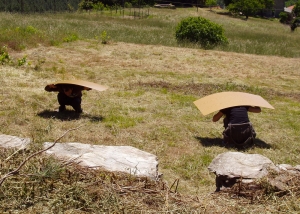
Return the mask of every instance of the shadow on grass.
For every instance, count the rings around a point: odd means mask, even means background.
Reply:
[[[61,113],[56,111],[45,110],[43,111],[38,113],[37,115],[43,118],[47,118],[58,119],[64,121],[77,120],[81,118],[87,118],[92,122],[98,122],[103,120],[104,118],[101,116],[93,116],[83,113],[81,114],[77,113],[74,111],[67,110]]]
[[[195,140],[196,138],[202,146],[206,147],[217,146],[221,147],[234,148],[234,146],[225,146],[225,145],[222,138],[206,138],[195,136]],[[255,137],[253,146],[241,148],[238,150],[242,150],[247,149],[251,147],[254,147],[268,149],[272,146],[263,141],[258,138],[256,138]]]

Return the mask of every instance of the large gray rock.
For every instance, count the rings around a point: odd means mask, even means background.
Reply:
[[[158,171],[158,164],[157,157],[154,155],[140,150],[130,146],[112,146],[92,145],[73,142],[74,143],[58,143],[53,147],[45,152],[48,154],[52,154],[61,159],[73,161],[83,166],[93,168],[103,168],[110,171],[117,171],[129,173],[138,176],[146,176],[155,179],[159,176]],[[44,148],[47,148],[54,143],[46,142],[44,144]]]
[[[208,167],[208,171],[215,173],[216,177],[216,187],[217,187],[216,191],[219,191],[222,186],[229,187],[236,183],[237,179],[242,179],[243,182],[251,182],[255,179],[261,178],[267,175],[270,170],[274,170],[278,171],[277,167],[274,164],[271,160],[261,155],[257,154],[246,154],[239,152],[227,152],[219,155],[214,159]]]
[[[13,148],[22,149],[26,148],[27,145],[31,142],[30,138],[21,138],[14,136],[1,134],[0,137],[0,146],[6,148]]]

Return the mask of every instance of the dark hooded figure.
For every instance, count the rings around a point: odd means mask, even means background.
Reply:
[[[77,85],[69,84],[58,84],[56,85],[52,84],[45,87],[45,90],[49,92],[54,91],[59,92],[57,96],[58,102],[60,106],[59,107],[59,112],[62,112],[66,110],[66,105],[68,105],[72,106],[74,110],[78,113],[82,113],[81,103],[82,91],[83,90],[91,90],[91,89],[86,87]]]

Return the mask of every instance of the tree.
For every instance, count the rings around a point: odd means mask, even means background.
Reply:
[[[225,7],[226,6],[227,6],[232,3],[232,0],[224,0]]]
[[[295,5],[298,0],[287,0],[289,1],[285,1],[285,7],[289,7],[290,6]]]
[[[88,11],[92,9],[93,9],[93,2],[88,0],[87,1],[83,0],[83,1],[79,3],[79,9]]]
[[[291,26],[291,31],[294,31],[299,25],[300,27],[300,17],[295,18],[292,22],[290,28]]]
[[[228,9],[231,13],[236,14],[240,14],[240,13],[246,16],[246,21],[250,15],[254,15],[255,14],[259,11],[263,9],[270,9],[272,8],[274,4],[274,0],[234,0],[228,5]]]
[[[299,17],[300,15],[300,0],[298,0],[295,5],[292,11],[292,13],[293,13],[295,17]]]
[[[211,9],[212,6],[216,6],[217,4],[217,0],[206,0],[205,5],[210,7],[210,11]]]

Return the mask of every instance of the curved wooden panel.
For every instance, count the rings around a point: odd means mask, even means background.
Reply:
[[[100,85],[95,83],[82,80],[61,80],[63,81],[59,81],[51,84],[57,85],[62,84],[70,84],[82,86],[89,88],[94,89],[98,91],[103,91],[109,88],[106,86]],[[49,85],[51,85],[50,83]]]
[[[213,112],[218,111],[225,108],[236,106],[258,106],[273,109],[275,108],[271,105],[264,99],[261,96],[247,93],[239,92],[222,92],[206,96],[200,99],[193,102],[203,115],[207,115]]]

